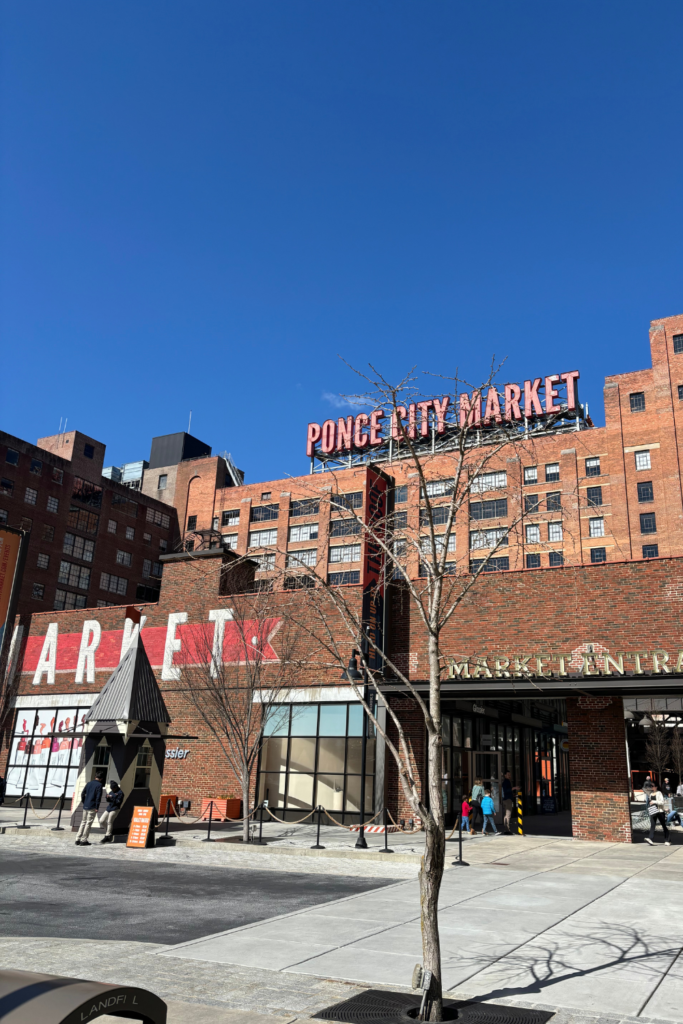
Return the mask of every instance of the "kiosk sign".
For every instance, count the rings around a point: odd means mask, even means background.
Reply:
[[[152,821],[153,807],[145,806],[136,806],[134,808],[127,840],[126,847],[143,848],[147,847],[148,836]]]

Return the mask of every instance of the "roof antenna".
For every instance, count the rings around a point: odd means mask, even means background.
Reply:
[[[60,423],[58,433],[61,434],[61,430],[62,426],[63,417],[60,417]]]
[[[192,412],[191,410],[189,415],[188,430],[188,434],[190,433],[191,423]]]

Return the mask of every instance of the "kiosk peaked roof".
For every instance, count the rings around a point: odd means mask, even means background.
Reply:
[[[166,707],[138,630],[123,658],[103,687],[86,716],[85,721],[152,721],[169,724],[171,720]]]

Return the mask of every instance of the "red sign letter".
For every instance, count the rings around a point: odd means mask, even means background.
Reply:
[[[542,382],[542,378],[537,378],[533,382],[527,379],[524,383],[525,402],[524,411],[525,416],[529,417],[535,414],[539,415],[543,415],[543,409],[538,394],[538,389]]]
[[[545,377],[545,410],[547,414],[561,411],[561,405],[555,404],[554,400],[558,397],[558,390],[552,386],[560,381],[559,374]]]
[[[319,424],[315,423],[309,423],[308,426],[306,455],[311,456],[314,454],[315,444],[321,438],[321,428]]]
[[[521,421],[522,415],[519,404],[521,396],[521,390],[518,384],[507,384],[505,387],[505,419],[511,422],[514,420]]]
[[[579,371],[571,371],[560,375],[561,380],[566,381],[567,391],[567,402],[568,410],[572,411],[576,409],[578,400],[576,383],[579,377]]]
[[[499,396],[495,387],[490,387],[487,396],[483,422],[488,425],[493,418],[497,424],[502,424],[502,419]]]
[[[407,416],[407,411],[405,407],[399,405],[393,413],[392,411],[391,422],[391,435],[394,440],[400,440],[404,437],[402,420]]]
[[[421,436],[426,437],[429,431],[429,408],[433,405],[432,400],[420,402],[419,401],[418,406],[421,412],[421,426],[420,430]]]
[[[334,421],[329,419],[322,424],[322,442],[321,446],[324,453],[330,453],[336,448],[336,425]]]
[[[446,396],[440,401],[435,398],[433,404],[437,419],[437,434],[443,434],[446,428],[445,423],[445,416],[450,400],[450,396]]]
[[[481,421],[481,396],[480,392],[473,392],[471,398],[466,393],[460,394],[459,410],[460,414],[459,419],[460,427],[468,429],[474,426],[479,426]]]
[[[368,435],[362,432],[362,428],[369,423],[369,417],[365,414],[358,414],[355,419],[354,443],[357,448],[362,448],[367,446],[369,439]]]
[[[348,451],[352,450],[353,426],[353,417],[349,416],[345,419],[339,417],[337,429],[337,450],[341,451],[344,449]]]
[[[375,446],[381,444],[383,439],[381,433],[382,428],[379,422],[385,415],[383,410],[379,409],[372,412],[370,419],[370,445]]]

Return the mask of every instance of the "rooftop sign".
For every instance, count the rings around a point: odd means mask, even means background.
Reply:
[[[310,457],[316,455],[316,446],[325,454],[359,451],[380,446],[389,440],[400,441],[406,436],[412,440],[428,437],[432,433],[443,435],[453,428],[473,430],[539,420],[563,413],[568,416],[576,415],[578,408],[578,370],[523,381],[523,385],[506,383],[500,390],[494,386],[489,387],[485,395],[480,391],[460,394],[457,404],[448,396],[421,401],[397,408],[388,414],[381,407],[369,414],[361,413],[324,421],[322,425],[314,422],[308,424],[306,453]]]

